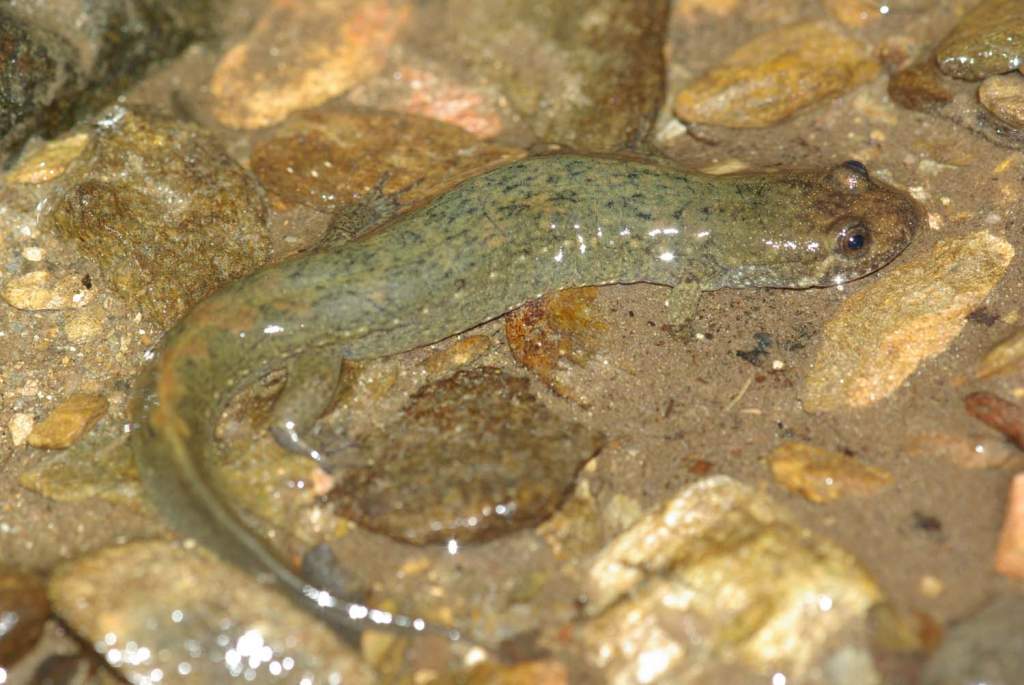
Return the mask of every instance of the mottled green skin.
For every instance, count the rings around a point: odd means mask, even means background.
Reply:
[[[205,466],[214,448],[213,427],[232,391],[302,351],[331,346],[346,358],[384,356],[431,343],[490,320],[544,293],[582,285],[645,282],[707,290],[724,287],[811,287],[841,283],[877,270],[902,250],[920,223],[920,212],[909,196],[843,166],[818,172],[711,177],[648,163],[579,156],[548,156],[520,161],[473,178],[422,207],[398,216],[350,244],[335,245],[277,264],[231,285],[201,303],[167,335],[159,358],[139,384],[134,448],[142,477],[157,507],[180,533],[196,539],[228,560],[292,589],[296,597],[313,590],[281,561],[220,500]],[[871,242],[853,255],[837,250],[837,231],[855,216],[871,227]],[[351,626],[337,611],[318,612],[337,626]]]

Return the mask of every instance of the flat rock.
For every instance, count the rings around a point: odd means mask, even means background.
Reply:
[[[824,329],[817,355],[801,391],[805,411],[822,412],[871,405],[894,392],[922,361],[943,352],[965,325],[967,315],[982,302],[1001,279],[1014,255],[1014,248],[1006,241],[983,230],[966,236],[939,241],[929,253],[892,266],[881,276],[846,299]]]
[[[841,94],[874,78],[879,72],[879,64],[864,45],[847,37],[827,23],[816,22],[793,25],[763,34],[738,49],[721,63],[687,85],[677,94],[674,113],[683,121],[737,128],[752,128],[769,126],[821,101]]]
[[[463,129],[428,118],[396,113],[331,106],[296,113],[285,123],[255,145],[250,160],[251,167],[266,189],[289,204],[300,204],[327,212],[343,204],[362,201],[368,194],[379,192],[394,197],[403,204],[414,204],[468,177],[501,163],[524,156],[524,151],[483,142]]]
[[[1019,73],[1006,74],[988,77],[982,83],[978,92],[978,97],[982,105],[990,112],[1001,121],[1017,129],[1024,129],[1024,77]]]
[[[950,33],[942,41],[937,48],[936,57],[939,67],[945,74],[958,78],[970,80],[980,80],[988,76],[1016,70],[1024,64],[1024,7],[1019,0],[983,0],[962,18]]]
[[[852,457],[802,442],[783,442],[769,455],[768,460],[774,479],[788,489],[800,494],[810,501],[820,503],[831,501],[850,496],[868,496],[877,492],[892,480],[892,475],[883,470],[860,462]]]
[[[94,645],[112,667],[131,682],[218,684],[235,680],[251,683],[305,682],[309,683],[376,683],[374,673],[330,629],[293,605],[288,599],[202,549],[185,549],[178,545],[164,542],[145,542],[105,549],[59,567],[48,586],[54,610],[80,637]]]
[[[73,444],[106,414],[109,405],[105,397],[86,394],[74,394],[58,404],[44,420],[36,424],[26,440],[33,447],[52,449],[64,449]]]
[[[97,123],[86,150],[74,160],[51,195],[51,208],[40,224],[79,245],[81,250],[101,267],[92,277],[165,326],[178,319],[191,305],[227,281],[234,280],[262,265],[270,252],[266,224],[267,210],[257,181],[234,161],[212,135],[195,126],[146,111],[116,107]]]
[[[384,68],[393,42],[409,17],[411,3],[407,0],[273,0],[247,37],[224,54],[210,82],[210,91],[214,98],[214,114],[226,126],[247,129],[260,128],[282,121],[293,111],[318,105],[344,92]]]
[[[399,425],[361,440],[361,453],[371,466],[346,471],[337,477],[338,485],[330,496],[340,514],[371,530],[413,543],[468,542],[483,540],[538,523],[552,514],[571,490],[576,472],[604,443],[603,437],[578,423],[566,421],[548,410],[529,390],[528,381],[491,367],[462,369],[450,377],[424,387],[413,396]]]
[[[577,629],[586,656],[610,681],[623,684],[666,683],[749,682],[722,677],[724,668],[735,667],[766,680],[781,671],[795,682],[817,682],[803,679],[818,669],[829,667],[838,653],[847,653],[867,679],[858,682],[872,682],[870,660],[863,670],[867,646],[857,634],[865,625],[867,610],[881,598],[877,585],[848,553],[796,526],[771,499],[728,477],[716,476],[691,485],[610,542],[594,559],[585,581],[586,613],[595,617]]]

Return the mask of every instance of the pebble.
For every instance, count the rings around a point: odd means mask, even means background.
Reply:
[[[827,666],[836,652],[829,642],[841,635],[844,648],[866,653],[868,646],[849,636],[864,628],[868,611],[881,597],[878,587],[854,559],[834,545],[799,528],[773,500],[726,476],[715,476],[690,485],[614,539],[596,554],[585,579],[585,613],[592,618],[576,629],[587,659],[612,682],[621,684],[666,683],[748,682],[710,677],[724,666],[736,665],[761,676],[763,683],[780,671],[794,682],[813,682],[808,675]],[[870,675],[870,668],[858,672]]]
[[[684,87],[675,99],[675,114],[684,121],[738,128],[755,128],[773,125],[800,111],[826,99],[837,96],[873,79],[881,68],[865,46],[845,36],[827,23],[815,22],[793,25],[763,34],[741,47],[720,64]]]
[[[1016,580],[1024,580],[1024,473],[1019,473],[1012,480],[1009,493],[1005,517],[1001,531],[995,558],[995,568],[997,572]]]
[[[0,667],[8,667],[14,664],[37,643],[42,633],[43,627],[51,612],[44,584],[34,576],[0,567]]]
[[[31,433],[35,423],[33,415],[28,413],[14,413],[9,421],[8,428],[13,446],[17,447],[26,443],[29,434]]]
[[[595,346],[594,332],[607,325],[595,319],[590,309],[597,296],[597,288],[589,287],[564,290],[549,294],[529,302],[505,316],[505,331],[510,350],[517,361],[528,369],[560,396],[573,397],[574,393],[566,373],[569,366],[582,366],[593,355]]]
[[[1018,129],[1024,129],[1024,76],[1019,73],[1012,73],[1003,75],[992,76],[985,79],[979,88],[978,95],[979,100],[984,107],[1001,121],[1008,125]]]
[[[811,502],[822,503],[850,496],[860,497],[873,495],[891,482],[893,476],[885,470],[862,463],[852,457],[802,442],[783,442],[769,455],[768,460],[774,479],[788,489],[800,494]]]
[[[0,296],[8,304],[18,309],[31,311],[62,310],[83,307],[93,299],[94,294],[84,282],[81,276],[74,275],[56,276],[47,270],[37,270],[13,277],[5,282],[0,292]]]
[[[337,477],[338,487],[329,495],[338,513],[368,529],[416,544],[481,541],[537,524],[552,514],[571,490],[577,470],[605,444],[602,436],[550,412],[529,389],[529,381],[490,367],[464,369],[420,389],[411,398],[398,425],[359,439],[366,466],[346,471]]]
[[[394,41],[409,19],[412,3],[405,0],[273,0],[246,38],[226,52],[215,69],[209,87],[214,100],[214,114],[224,126],[245,129],[265,127],[282,121],[294,111],[319,105],[344,92],[383,69]]]
[[[73,394],[56,406],[45,419],[35,425],[27,439],[28,444],[35,447],[49,449],[65,449],[76,442],[106,414],[109,406],[107,399],[101,396],[84,394]]]
[[[997,468],[1007,465],[1016,456],[1011,454],[1012,448],[1001,438],[969,436],[940,432],[910,434],[901,447],[901,453],[911,458],[924,459],[946,459],[958,467],[968,469],[986,469]]]
[[[415,204],[483,170],[525,156],[525,151],[483,142],[461,128],[423,117],[339,106],[334,105],[298,113],[254,146],[250,162],[251,168],[266,189],[289,205],[299,204],[323,211],[370,197],[377,191],[395,198],[404,205]]]
[[[983,0],[967,13],[937,47],[936,58],[940,69],[947,75],[966,80],[980,80],[986,77],[1016,70],[1024,64],[1024,7],[1019,0]]]
[[[1024,614],[1024,597],[1019,594],[1009,594],[996,599],[979,611],[954,625],[947,633],[941,645],[925,667],[919,681],[923,685],[1016,685],[1024,682],[1024,633],[1021,629],[1021,618]]]
[[[81,154],[89,140],[88,133],[78,133],[43,143],[40,147],[26,154],[22,155],[14,166],[4,177],[8,183],[39,184],[48,182],[62,175],[69,164]]]
[[[46,455],[39,464],[21,473],[17,483],[21,486],[56,502],[80,502],[94,498],[98,498],[117,504],[138,508],[142,499],[141,490],[134,459],[127,441],[123,434],[120,438],[102,435],[77,443],[67,450]]]
[[[107,317],[101,308],[90,307],[74,313],[66,319],[64,329],[65,333],[70,341],[77,344],[96,339],[106,328]]]
[[[468,365],[482,356],[492,348],[492,340],[489,336],[481,335],[469,335],[460,338],[442,349],[436,351],[423,361],[423,366],[430,374],[439,375],[453,371],[458,368]]]
[[[929,253],[890,266],[882,275],[847,298],[824,328],[822,341],[801,393],[805,411],[824,412],[871,405],[896,391],[923,360],[942,353],[963,328],[967,315],[978,307],[1001,279],[1014,255],[1014,248],[1003,239],[983,230],[966,236],[939,241]]]
[[[98,121],[85,151],[72,163],[50,197],[51,207],[39,226],[73,242],[101,268],[92,278],[165,326],[175,321],[194,303],[223,283],[240,277],[262,265],[270,253],[266,227],[267,213],[259,183],[232,158],[212,135],[201,128],[142,109],[131,109],[117,106]]]
[[[975,392],[968,395],[964,400],[965,408],[969,414],[1002,433],[1010,440],[1020,448],[1024,450],[1024,408],[988,392]]]
[[[167,542],[141,542],[104,549],[60,566],[51,579],[49,590],[55,613],[79,636],[93,645],[122,676],[135,683],[180,682],[210,685],[234,681],[261,684],[290,682],[363,684],[377,682],[371,670],[332,630],[296,607],[281,594],[200,548],[187,549]]]

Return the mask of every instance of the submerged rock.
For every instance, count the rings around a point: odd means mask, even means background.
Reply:
[[[197,127],[149,112],[115,107],[95,128],[87,148],[64,173],[42,224],[73,241],[101,268],[92,277],[165,326],[178,319],[190,306],[224,282],[238,278],[262,265],[270,251],[265,225],[267,213],[259,184],[233,160],[211,135]]]
[[[825,325],[822,342],[802,392],[804,407],[809,412],[833,411],[841,408],[867,406],[893,393],[922,361],[943,352],[965,325],[967,315],[979,305],[1002,278],[1014,254],[1014,248],[1005,240],[982,230],[967,236],[939,241],[930,253],[892,266],[880,277],[845,300],[834,317]]]
[[[763,34],[738,49],[721,63],[683,88],[676,97],[675,114],[684,121],[738,128],[752,128],[769,126],[825,99],[834,97],[874,78],[879,72],[879,64],[870,54],[865,46],[845,36],[825,22],[799,24]]]
[[[865,631],[867,612],[882,597],[878,587],[854,559],[840,549],[796,526],[773,501],[728,477],[712,477],[688,487],[613,540],[594,559],[585,584],[586,612],[595,617],[578,628],[586,657],[615,684],[735,682],[715,678],[729,667],[760,675],[762,682],[779,672],[798,683],[818,683],[811,674],[839,670],[852,663],[861,680],[824,678],[823,683],[874,683]]]
[[[36,424],[28,438],[28,443],[35,447],[51,449],[63,449],[73,444],[107,413],[109,403],[105,397],[85,394],[73,394],[57,405],[44,420]]]
[[[998,599],[974,615],[955,625],[950,629],[938,650],[926,665],[921,681],[922,685],[962,685],[966,684],[1011,685],[1024,682],[1024,633],[1021,629],[1021,618],[1024,614],[1024,597],[1009,595]]]
[[[985,79],[979,89],[978,94],[979,100],[984,107],[1002,122],[1017,129],[1024,129],[1024,76],[1018,73],[994,76]]]
[[[67,127],[81,114],[109,102],[124,87],[141,76],[147,66],[155,61],[175,55],[196,38],[206,34],[213,23],[213,4],[208,0],[179,0],[170,4],[159,0],[62,0],[6,3],[0,15],[0,155],[14,151],[32,132],[52,135]]]
[[[55,612],[130,682],[218,684],[234,680],[255,683],[297,682],[362,684],[376,682],[371,669],[327,627],[299,609],[280,594],[233,567],[219,561],[203,549],[187,549],[167,542],[146,542],[106,549],[61,566],[50,581],[50,592]]]
[[[572,487],[577,469],[603,445],[603,438],[579,424],[562,419],[543,406],[529,390],[529,382],[491,367],[460,370],[450,377],[422,388],[413,396],[398,426],[362,440],[360,457],[365,453],[369,466],[343,473],[331,497],[340,513],[367,528],[417,545],[455,540],[462,542],[483,540],[538,523],[555,511]]]
[[[970,80],[980,80],[988,76],[1014,71],[1024,65],[1024,7],[1019,0],[983,0],[962,18],[957,25],[938,46],[936,56],[939,67],[945,74],[958,78]]]
[[[8,667],[15,663],[35,645],[42,633],[44,623],[49,618],[50,610],[44,585],[35,577],[8,569],[0,569],[0,667]],[[0,668],[1,675],[4,668]]]
[[[254,146],[250,161],[251,167],[266,189],[288,204],[301,204],[323,211],[330,211],[340,205],[360,201],[377,193],[394,197],[404,205],[417,203],[468,177],[495,165],[522,157],[525,151],[483,142],[461,128],[424,117],[346,107],[326,106],[298,113]]]
[[[851,496],[868,496],[877,492],[892,480],[892,475],[883,470],[863,463],[852,457],[820,448],[810,444],[798,442],[785,442],[778,446],[768,457],[773,476],[781,485],[815,503],[821,503]]]

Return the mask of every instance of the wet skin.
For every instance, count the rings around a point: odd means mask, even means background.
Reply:
[[[135,395],[133,449],[148,494],[176,532],[198,541],[225,559],[282,588],[301,606],[322,618],[350,637],[371,624],[434,630],[417,619],[375,611],[333,595],[304,579],[244,524],[219,495],[207,466],[216,448],[212,431],[231,394],[274,368],[289,367],[289,382],[279,401],[275,436],[295,449],[308,450],[301,435],[323,407],[325,391],[335,383],[341,360],[385,356],[427,345],[486,322],[548,292],[588,285],[643,282],[671,286],[667,319],[683,326],[692,314],[700,291],[744,287],[806,288],[841,284],[868,274],[887,264],[909,243],[923,218],[920,209],[907,194],[872,179],[861,163],[850,161],[829,170],[756,175],[709,176],[647,162],[559,154],[523,160],[474,177],[426,204],[392,218],[350,243],[327,240],[319,250],[278,263],[228,286],[199,304],[165,336],[159,355],[140,380]]]

